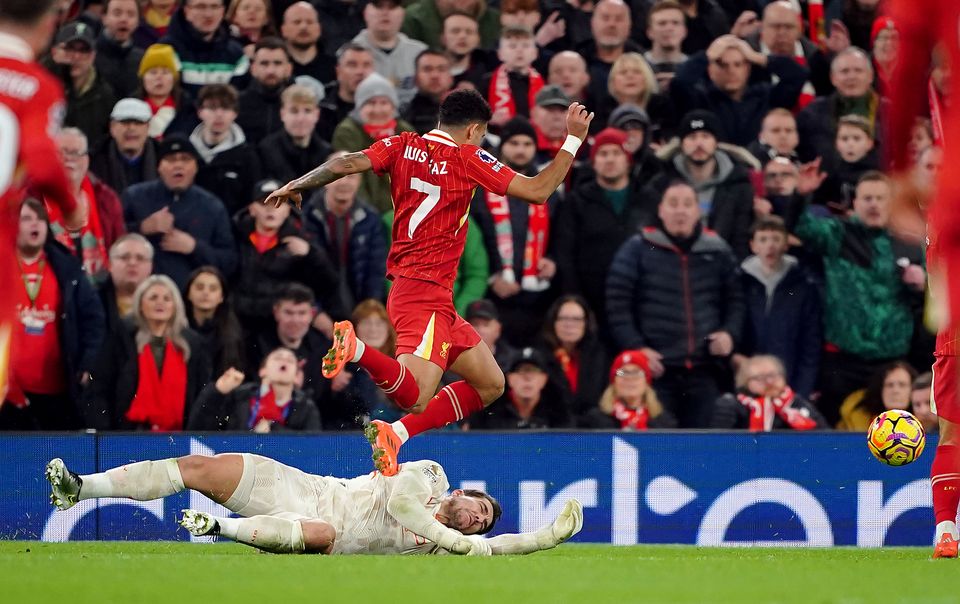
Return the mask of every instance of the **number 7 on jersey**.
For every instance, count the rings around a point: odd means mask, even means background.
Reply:
[[[415,232],[418,227],[439,202],[441,194],[441,190],[440,186],[426,182],[416,177],[412,177],[410,183],[411,190],[426,194],[425,198],[417,207],[410,219],[408,226],[408,237],[412,239]]]

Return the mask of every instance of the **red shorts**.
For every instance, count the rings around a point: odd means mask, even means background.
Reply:
[[[409,353],[434,363],[444,370],[456,360],[459,355],[482,342],[480,336],[468,322],[458,315],[453,304],[451,291],[434,283],[421,280],[398,277],[392,285],[387,302],[388,315],[397,333],[396,356]]]
[[[954,423],[960,423],[960,391],[958,391],[958,380],[960,376],[960,356],[937,356],[932,368],[933,378],[931,389],[931,410],[940,417]]]

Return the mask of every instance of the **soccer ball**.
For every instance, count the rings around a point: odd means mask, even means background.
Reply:
[[[880,461],[890,466],[900,466],[908,464],[920,457],[925,445],[925,435],[922,425],[916,417],[907,411],[899,410],[888,410],[875,417],[868,430],[867,439],[868,447],[873,455]]]

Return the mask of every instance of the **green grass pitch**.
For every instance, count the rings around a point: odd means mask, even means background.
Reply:
[[[199,544],[160,542],[93,542],[49,543],[0,541],[0,601],[12,603],[149,603],[262,604],[359,602],[377,604],[450,602],[511,604],[583,602],[650,603],[835,603],[839,604],[954,603],[960,601],[957,591],[957,560],[929,560],[932,548],[836,549],[704,548],[681,546],[613,546],[568,544],[552,551],[530,555],[485,558],[374,556],[283,556],[262,554],[237,544]]]

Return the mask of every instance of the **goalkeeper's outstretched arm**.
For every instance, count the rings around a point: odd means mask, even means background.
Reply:
[[[583,527],[583,508],[579,501],[571,498],[566,504],[561,512],[553,523],[533,533],[511,534],[504,534],[486,540],[494,555],[527,554],[556,547],[578,533]]]

